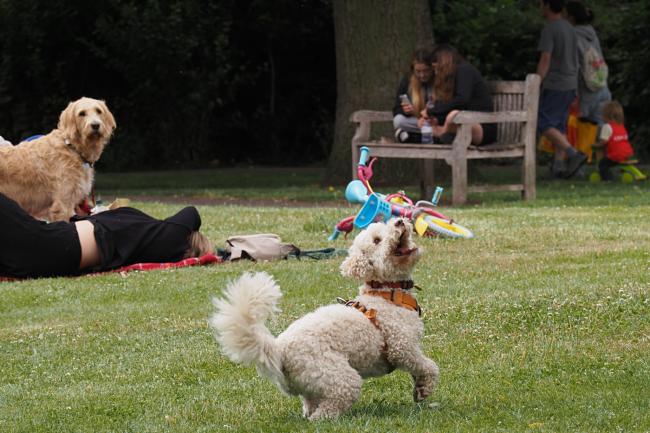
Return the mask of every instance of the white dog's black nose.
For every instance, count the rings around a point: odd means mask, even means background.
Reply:
[[[95,131],[98,131],[100,127],[100,123],[98,122],[94,122],[90,124],[91,128]]]
[[[395,223],[395,226],[398,227],[404,226],[404,221],[401,219],[397,219]]]

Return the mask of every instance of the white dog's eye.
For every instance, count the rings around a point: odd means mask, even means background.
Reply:
[[[97,108],[96,111],[96,113],[101,115],[102,113],[101,109]]]
[[[81,117],[85,117],[86,116],[86,112],[82,110],[82,111],[79,112],[79,116]]]
[[[381,238],[377,237],[376,236],[373,240],[374,244],[379,244],[381,242]]]

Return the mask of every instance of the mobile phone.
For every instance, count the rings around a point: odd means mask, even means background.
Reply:
[[[407,104],[412,105],[410,100],[407,94],[402,94],[401,93],[400,98],[402,104]]]

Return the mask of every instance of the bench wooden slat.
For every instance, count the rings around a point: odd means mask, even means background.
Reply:
[[[350,122],[362,122],[364,121],[371,122],[392,121],[393,117],[392,112],[388,111],[359,110],[352,113],[350,117]]]
[[[490,113],[486,112],[461,111],[453,118],[453,123],[458,124],[492,123],[521,122],[526,120],[527,113],[524,111],[503,111]]]

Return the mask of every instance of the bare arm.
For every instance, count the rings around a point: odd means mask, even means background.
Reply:
[[[551,56],[551,52],[541,52],[541,53],[537,68],[537,73],[541,78],[542,83],[547,74],[550,66]]]

